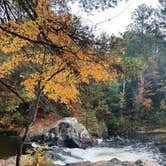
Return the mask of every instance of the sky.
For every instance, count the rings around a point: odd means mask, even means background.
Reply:
[[[125,1],[127,0],[121,0],[123,1],[119,3],[117,7],[113,8],[109,8],[109,9],[104,11],[104,12],[95,11],[90,14],[83,12],[78,8],[78,4],[73,5],[72,8],[72,12],[77,15],[82,17],[82,20],[85,25],[88,25],[95,30],[96,35],[98,35],[103,32],[105,32],[109,34],[113,34],[117,35],[120,33],[118,32],[123,33],[126,29],[127,25],[131,23],[131,15],[134,10],[135,9],[140,5],[143,3],[144,3],[149,6],[156,7],[159,5],[158,0],[131,0]]]

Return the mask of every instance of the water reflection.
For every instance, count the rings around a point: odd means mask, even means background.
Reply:
[[[15,155],[17,153],[17,149],[18,149],[21,142],[22,141],[18,138],[20,137],[12,136],[0,136],[0,158],[4,158],[2,159]]]

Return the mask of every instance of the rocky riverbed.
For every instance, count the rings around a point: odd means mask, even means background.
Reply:
[[[121,161],[115,158],[109,161],[105,161],[91,162],[86,162],[74,163],[66,164],[66,166],[159,166],[156,162],[149,160],[138,160],[134,162],[125,161]]]
[[[84,162],[70,163],[69,163],[64,166],[159,166],[156,162],[149,160],[138,160],[134,162],[125,161],[121,161],[115,158],[111,159],[113,160],[108,161],[104,161],[92,162],[88,161]],[[9,159],[5,160],[0,160],[0,166],[15,166],[15,162],[16,158],[14,157],[10,157]],[[59,166],[61,165],[54,163],[56,164],[52,164],[51,166]],[[23,158],[25,157],[24,155]]]
[[[35,147],[39,146],[43,148],[44,151],[48,152],[49,156],[54,160],[54,166],[56,165],[77,166],[165,166],[166,160],[165,161],[166,158],[165,151],[160,151],[161,147],[164,149],[165,145],[164,143],[158,146],[159,142],[150,141],[146,139],[144,140],[126,139],[118,137],[114,137],[114,138],[107,140],[98,139],[98,144],[95,145],[95,146],[84,149],[80,148],[72,148],[53,146],[45,147],[41,145],[34,143],[31,144]],[[0,160],[0,166],[4,166],[4,163],[9,165],[10,163],[10,166],[14,166],[15,160],[14,158],[10,158],[7,160]]]
[[[86,149],[76,148],[69,148],[53,146],[49,147],[45,149],[50,155],[50,156],[55,162],[55,164],[63,165],[77,163],[77,165],[76,166],[81,163],[86,166],[91,166],[95,165],[91,163],[93,163],[105,166],[102,161],[106,161],[106,166],[114,166],[111,160],[116,158],[119,162],[118,166],[137,166],[138,164],[134,162],[139,161],[145,162],[146,160],[146,164],[140,164],[138,165],[143,166],[153,162],[153,165],[162,166],[165,166],[166,161],[165,160],[165,154],[160,152],[158,147],[156,146],[155,146],[154,142],[142,142],[134,140],[123,139],[119,137],[120,138],[114,138],[113,140],[99,141],[100,143],[97,145]],[[36,144],[33,145],[37,146]]]
[[[144,133],[138,134],[137,137],[132,138],[128,139],[119,137],[110,137],[110,139],[106,140],[99,139],[96,141],[92,138],[84,126],[78,123],[78,121],[74,118],[60,120],[52,129],[45,131],[41,134],[31,138],[32,146],[36,147],[40,147],[49,154],[49,157],[54,161],[54,165],[79,166],[166,166],[166,143],[163,135],[166,134],[162,132],[162,137],[160,137],[160,133],[148,133],[147,135]],[[13,138],[7,139],[6,140],[1,138],[2,145],[4,141],[8,146],[10,142],[10,148],[14,147],[12,149],[8,149],[7,153],[6,153],[4,148],[0,149],[2,156],[0,155],[3,159],[8,152],[12,151],[14,156],[14,149],[16,143],[13,144]],[[9,160],[0,160],[0,166],[4,163],[14,163],[14,158],[10,158]],[[44,144],[48,144],[49,146],[45,148]]]

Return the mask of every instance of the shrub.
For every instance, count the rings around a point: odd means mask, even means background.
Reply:
[[[36,148],[32,149],[34,150],[29,150],[28,153],[28,155],[23,156],[21,162],[21,166],[52,166],[54,165],[52,160],[48,157],[47,153],[42,150],[42,148],[38,147]]]

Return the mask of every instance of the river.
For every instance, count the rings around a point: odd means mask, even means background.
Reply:
[[[85,161],[91,161],[93,162],[103,160],[109,160],[113,158],[116,158],[122,161],[135,161],[139,159],[141,159],[146,160],[144,159],[151,160],[156,162],[161,166],[166,166],[166,144],[165,139],[159,140],[157,134],[157,140],[155,135],[152,140],[151,136],[143,137],[135,139],[123,139],[119,137],[112,137],[112,138],[108,140],[104,140],[100,139],[98,140],[98,144],[93,147],[91,147],[86,149],[72,148],[74,149],[54,146],[46,148],[44,149],[48,152],[55,162],[61,165],[65,165],[67,163]],[[2,136],[4,137],[0,137],[0,158],[6,158],[10,156],[15,155],[20,142],[19,138],[13,137],[6,137]],[[34,146],[42,146],[35,143],[31,144]]]
[[[4,158],[2,159],[4,159],[14,155],[17,153],[17,149],[18,149],[21,142],[19,138],[16,136],[0,136],[0,159]]]
[[[97,144],[96,146],[85,149],[76,148],[70,149],[72,148],[62,148],[55,146],[50,147],[46,149],[55,161],[55,163],[62,165],[64,165],[68,163],[78,162],[89,161],[94,162],[103,160],[107,161],[116,158],[122,161],[135,161],[140,159],[145,160],[151,160],[157,163],[161,166],[166,166],[166,151],[164,151],[164,148],[166,148],[166,143],[164,142],[158,142],[154,139],[155,140],[144,138],[146,137],[139,139],[123,139],[119,137],[115,137],[109,140],[103,140],[99,139]],[[35,143],[34,146],[38,146]]]

